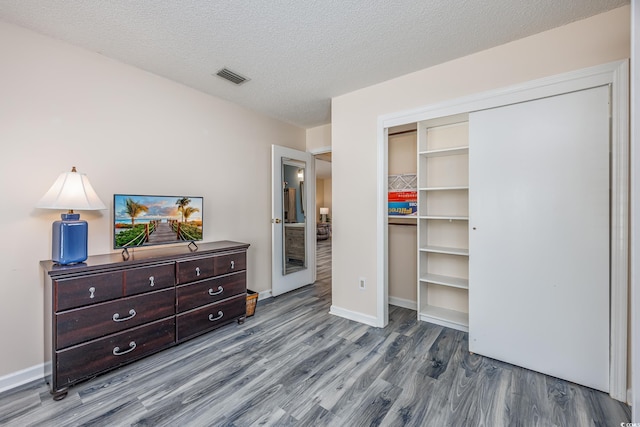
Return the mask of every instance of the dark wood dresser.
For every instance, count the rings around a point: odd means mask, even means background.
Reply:
[[[195,251],[185,245],[137,250],[125,261],[120,253],[92,256],[83,263],[66,266],[57,265],[50,261],[40,261],[45,274],[45,353],[46,379],[55,400],[65,397],[70,386],[217,328],[233,321],[243,322],[246,314],[246,255],[249,244],[229,241],[200,243]]]

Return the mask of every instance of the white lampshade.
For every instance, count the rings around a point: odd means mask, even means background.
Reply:
[[[92,187],[86,175],[78,172],[74,166],[71,172],[62,173],[47,192],[36,205],[37,208],[52,209],[77,210],[100,210],[107,209]]]
[[[321,207],[320,210],[319,209],[321,215],[328,215],[329,213],[329,208],[325,207]]]

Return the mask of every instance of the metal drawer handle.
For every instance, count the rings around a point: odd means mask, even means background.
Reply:
[[[200,274],[200,268],[198,267],[195,268],[196,274],[196,276],[200,276],[201,272]]]
[[[221,294],[224,290],[225,289],[221,286],[219,286],[217,292],[214,292],[212,288],[211,287],[208,291],[209,295],[213,296]]]
[[[131,341],[129,344],[129,346],[130,348],[121,352],[119,347],[117,347],[113,348],[113,355],[118,356],[126,354],[132,351],[136,348],[136,344],[135,341]]]
[[[231,264],[231,269],[234,269],[235,267],[235,263],[232,259]]]
[[[112,321],[119,322],[126,321],[131,319],[137,314],[135,310],[133,309],[132,308],[129,312],[129,314],[130,316],[122,318],[119,317],[121,316],[117,313],[113,314],[112,319],[114,320]]]
[[[218,311],[217,315],[214,319],[213,314],[209,314],[209,320],[211,321],[215,321],[222,318],[223,317],[223,313],[222,311]]]
[[[152,287],[155,285],[154,279],[154,276],[150,276],[149,279],[151,288]]]
[[[93,299],[94,297],[95,289],[96,291],[95,287],[91,287],[88,289],[90,293],[90,299]]]

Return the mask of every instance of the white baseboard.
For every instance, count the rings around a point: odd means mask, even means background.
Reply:
[[[390,305],[398,306],[412,310],[417,311],[417,302],[415,301],[410,300],[391,296],[390,295],[388,301]]]
[[[260,291],[258,297],[258,301],[272,297],[272,292],[271,290],[267,290],[265,291]]]
[[[332,305],[329,313],[336,316],[341,317],[371,326],[378,327],[377,321],[376,317],[345,309]]]
[[[37,380],[43,379],[45,375],[45,364],[40,364],[35,366],[11,373],[0,377],[0,393],[17,387],[24,384]]]

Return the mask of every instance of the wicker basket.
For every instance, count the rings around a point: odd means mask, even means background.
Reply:
[[[258,298],[258,293],[254,291],[250,290],[247,290],[246,305],[246,317],[249,317],[254,315],[257,302]]]

